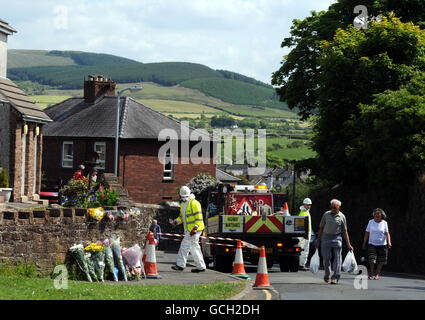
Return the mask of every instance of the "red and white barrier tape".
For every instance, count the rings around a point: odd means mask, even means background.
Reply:
[[[219,240],[228,241],[238,241],[239,239],[230,238],[216,237],[210,237],[200,236],[201,239]],[[245,241],[240,240],[242,245],[253,249],[260,249],[260,248],[256,246]],[[225,244],[217,243],[199,242],[203,244],[215,245],[232,247],[236,247],[236,245]],[[162,233],[158,233],[158,235],[166,236],[183,237],[185,236],[181,234]],[[176,241],[182,241],[178,239],[173,239],[166,237],[168,238],[164,238],[164,239]]]

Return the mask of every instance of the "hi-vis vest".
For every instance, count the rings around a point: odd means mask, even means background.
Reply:
[[[310,238],[311,234],[311,217],[309,213],[304,207],[300,207],[300,211],[299,216],[307,216],[308,218],[308,226],[309,224],[308,231],[308,235]]]
[[[184,203],[183,202],[180,206],[180,214],[178,218],[176,220],[180,222],[178,223],[183,223],[186,232],[187,229],[190,233],[196,224],[198,227],[197,231],[201,231],[204,229],[204,225],[201,205],[198,201],[194,199],[190,199],[190,200],[187,206],[185,214],[186,219],[186,223],[184,223],[183,218],[183,214],[182,212]]]

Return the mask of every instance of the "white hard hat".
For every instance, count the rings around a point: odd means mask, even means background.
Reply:
[[[187,186],[183,186],[180,188],[180,192],[179,192],[181,197],[189,197],[191,193],[191,191]]]
[[[311,199],[310,198],[306,198],[303,200],[303,204],[311,205],[312,203]]]

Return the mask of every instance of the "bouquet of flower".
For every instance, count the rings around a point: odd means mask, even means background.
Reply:
[[[138,244],[136,244],[132,247],[127,249],[123,249],[122,256],[125,262],[128,266],[130,270],[129,270],[131,275],[136,276],[137,279],[140,279],[142,268],[140,261],[141,255],[141,249]]]
[[[119,218],[119,219],[126,220],[130,216],[130,212],[129,211],[120,209],[121,210],[108,210],[106,213],[106,217],[107,215],[108,219],[113,221]]]
[[[115,273],[115,269],[113,253],[111,248],[109,239],[107,239],[103,241],[105,255],[105,259],[106,265],[107,265],[110,272],[112,273],[114,282],[115,281],[118,281],[118,279]]]
[[[104,282],[104,277],[103,277],[105,266],[105,257],[104,248],[102,244],[91,243],[91,244],[84,249],[86,252],[90,252],[91,254],[91,258],[93,261],[95,271],[99,280],[103,282]]]
[[[123,275],[125,281],[127,281],[127,276],[123,261],[121,253],[120,240],[119,236],[118,238],[111,238],[111,241],[112,249],[115,259],[116,264],[119,270]]]
[[[141,212],[139,208],[135,207],[131,207],[129,211],[130,215],[139,215]]]
[[[108,210],[106,213],[106,215],[110,221],[111,220],[114,221],[115,219],[115,217],[112,210]]]
[[[105,214],[105,212],[103,208],[101,207],[97,207],[99,208],[90,208],[88,212],[90,217],[98,221],[102,220]]]
[[[97,276],[95,270],[93,257],[91,252],[86,252],[85,255],[85,257],[87,261],[88,269],[90,276],[93,280],[97,282],[98,281]]]
[[[92,281],[89,270],[88,263],[85,257],[84,250],[84,248],[82,244],[78,244],[73,246],[69,249],[75,258],[80,269],[85,275],[88,281],[92,283]]]

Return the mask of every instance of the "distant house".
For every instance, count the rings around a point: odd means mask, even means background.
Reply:
[[[225,172],[217,168],[216,171],[216,179],[220,182],[224,184],[238,184],[241,180],[240,178],[236,177]]]
[[[121,97],[120,102],[119,133],[119,169],[118,175],[123,187],[127,189],[133,201],[145,203],[158,203],[165,200],[178,200],[178,188],[200,173],[206,173],[214,177],[216,173],[213,152],[204,158],[207,163],[193,164],[187,158],[182,158],[180,152],[183,142],[188,144],[190,148],[197,143],[183,138],[181,134],[183,124],[176,120],[166,116],[140,103],[129,97]],[[102,77],[90,77],[84,81],[84,97],[78,98],[71,98],[45,109],[45,111],[54,121],[46,126],[44,133],[44,149],[43,168],[48,178],[48,186],[53,187],[57,185],[59,179],[65,184],[72,176],[77,167],[84,162],[93,160],[94,151],[98,155],[97,166],[99,172],[114,173],[115,136],[116,132],[116,108],[115,83]],[[166,164],[161,164],[158,157],[159,151],[165,141],[158,141],[159,132],[164,129],[174,130],[178,134],[179,154],[166,153],[170,161]]]
[[[42,150],[43,139],[42,134],[42,127],[52,120],[29,99],[23,91],[14,83],[10,80],[6,78],[7,44],[7,37],[17,31],[9,26],[5,21],[0,19],[0,166],[6,169],[9,175],[9,182],[12,189],[12,201],[26,202],[39,199],[38,195],[40,191],[41,184]]]
[[[292,181],[292,173],[291,169],[287,168],[266,168],[265,172],[260,176],[251,177],[250,181],[252,185],[257,185],[263,183],[269,186],[270,185],[275,188],[279,189],[288,186]]]
[[[248,165],[239,164],[229,165],[223,164],[225,165],[218,165],[217,167],[221,170],[235,176],[248,176]]]

